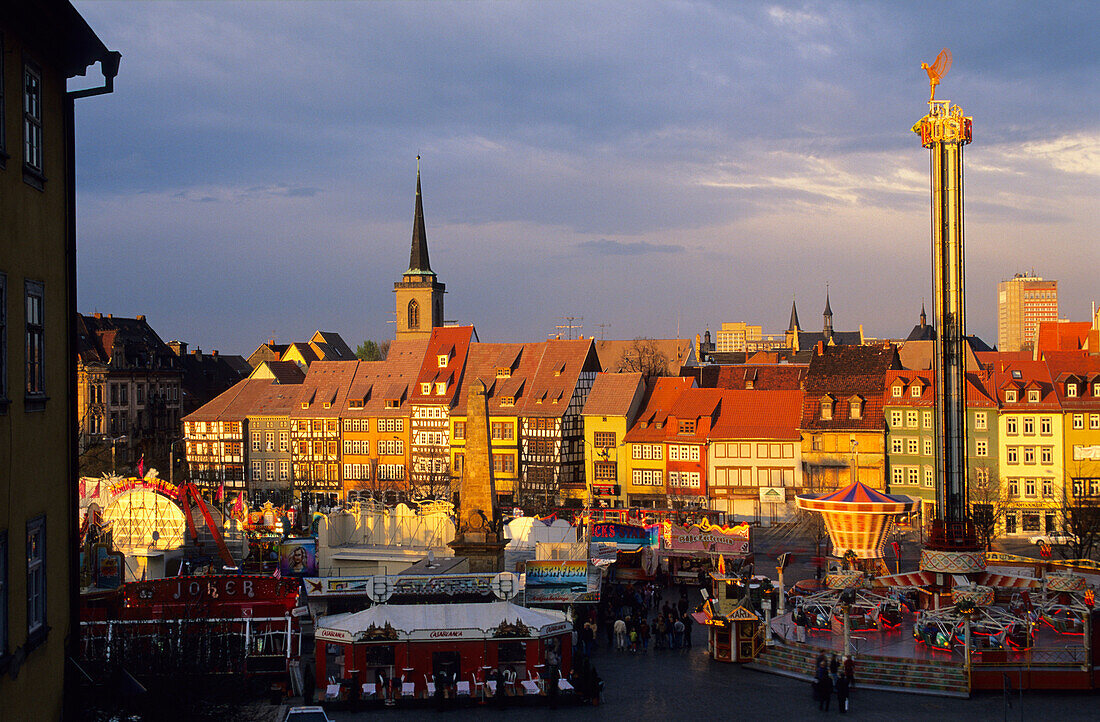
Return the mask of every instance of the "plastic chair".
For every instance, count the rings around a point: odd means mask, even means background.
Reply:
[[[328,700],[334,700],[338,698],[340,694],[341,684],[328,684],[326,688],[325,699]]]
[[[459,681],[456,685],[457,692],[457,696],[470,696],[471,692],[470,683],[466,681]]]
[[[436,693],[436,687],[434,683],[429,678],[427,674],[423,675],[425,676],[426,694],[430,697],[434,697]]]

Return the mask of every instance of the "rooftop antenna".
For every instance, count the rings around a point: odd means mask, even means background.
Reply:
[[[613,325],[610,323],[599,323],[594,325],[600,329],[600,341],[604,340],[605,332],[606,329],[611,327]]]
[[[575,329],[579,330],[583,328],[582,324],[573,322],[583,321],[583,317],[574,317],[569,316],[565,317],[561,317],[558,319],[566,322],[564,324],[556,325],[555,328],[559,330],[558,338],[560,338],[560,331],[567,331],[568,339],[572,340],[573,338],[572,332]]]
[[[935,99],[935,93],[936,87],[944,76],[949,72],[952,64],[952,55],[949,49],[943,48],[931,66],[926,63],[921,63],[921,68],[925,70],[928,76],[930,85],[930,105]]]

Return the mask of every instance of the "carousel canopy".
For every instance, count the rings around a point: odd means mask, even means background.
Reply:
[[[316,638],[335,641],[436,640],[435,641],[501,638],[532,638],[558,634],[570,629],[564,613],[552,610],[537,610],[502,601],[489,603],[449,604],[378,605],[362,611],[321,617],[317,623]]]
[[[894,516],[915,510],[921,502],[907,497],[887,495],[857,481],[844,488],[825,494],[806,494],[797,496],[797,507],[810,511],[821,513],[836,555],[841,555],[850,550],[860,558],[881,558],[886,537],[892,526]]]

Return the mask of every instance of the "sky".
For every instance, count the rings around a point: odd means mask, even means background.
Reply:
[[[612,338],[691,336],[729,321],[747,321],[776,333],[786,329],[794,299],[804,330],[820,330],[827,286],[836,328],[882,338],[905,337],[931,298],[929,157],[910,127],[927,111],[928,80],[920,65],[948,46],[955,62],[936,92],[974,118],[974,140],[964,153],[968,331],[996,343],[996,284],[1022,271],[1058,280],[1061,316],[1086,321],[1100,294],[1096,281],[1100,190],[1100,4],[1082,2],[762,3],[688,2],[73,2],[107,47],[123,54],[114,93],[77,101],[78,306],[82,313],[144,314],[162,338],[246,356],[267,338],[300,342],[319,329],[339,332],[351,344],[394,336],[393,285],[408,266],[418,154],[431,265],[447,288],[445,319],[475,326],[482,341],[543,340],[573,316],[583,335]],[[69,87],[95,84],[96,68]]]

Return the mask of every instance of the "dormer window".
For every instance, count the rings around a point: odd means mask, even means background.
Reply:
[[[1100,382],[1095,382],[1092,386],[1092,395],[1095,397],[1100,397]]]
[[[446,382],[437,382],[435,385],[436,395],[443,395],[446,393],[446,389],[447,385]]]
[[[445,354],[437,355],[437,363],[439,368],[444,368],[448,365],[449,361],[449,356]]]
[[[902,384],[898,383],[892,387],[892,396],[895,398],[899,398],[903,397],[903,393],[904,389]]]
[[[1036,403],[1040,401],[1040,391],[1037,389],[1028,389],[1028,403]]]
[[[421,394],[426,395],[430,394],[432,386],[431,382],[424,382],[420,384],[420,388]]]
[[[386,399],[385,404],[386,408],[393,409],[399,408],[400,404],[400,400],[396,399]]]
[[[922,388],[920,384],[914,384],[910,389],[910,393],[911,397],[915,398],[919,398],[922,393]]]
[[[678,434],[694,434],[696,429],[696,422],[693,420],[682,420],[678,422]]]
[[[1005,389],[1005,403],[1013,403],[1017,402],[1017,389]]]
[[[1070,398],[1074,398],[1078,396],[1078,388],[1076,383],[1066,383],[1065,393],[1066,397]]]
[[[365,406],[363,400],[359,399],[351,399],[348,403],[348,409],[361,409]]]
[[[850,418],[854,420],[862,419],[863,398],[856,396],[849,399],[850,414]]]
[[[515,396],[500,396],[500,405],[503,407],[513,407],[515,404]]]
[[[754,382],[752,379],[748,379],[745,383],[745,388],[749,390],[753,389],[754,387]]]
[[[332,405],[331,402],[325,401],[327,402],[323,402],[323,408],[328,409],[330,409]]]
[[[308,409],[309,407],[309,402],[301,402],[301,408],[304,409]]]
[[[506,379],[511,377],[512,368],[506,367],[498,367],[496,370],[496,377]]]
[[[832,398],[828,396],[821,398],[820,416],[821,420],[832,420],[833,416],[834,402]]]

